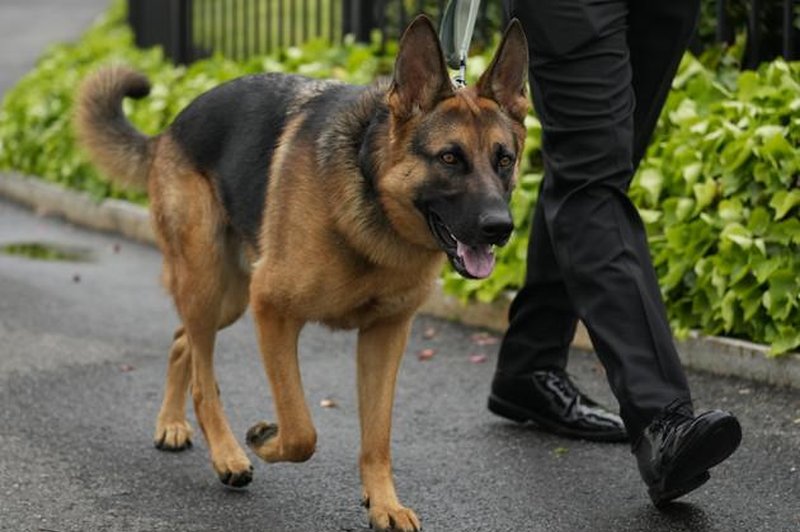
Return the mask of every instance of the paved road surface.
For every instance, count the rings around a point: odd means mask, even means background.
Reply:
[[[328,531],[365,530],[365,514],[360,507],[356,458],[358,441],[354,385],[354,335],[310,326],[301,336],[301,360],[307,395],[319,434],[319,452],[306,464],[269,465],[255,460],[255,480],[245,492],[226,491],[211,471],[201,437],[191,451],[175,455],[156,451],[149,440],[159,404],[167,351],[177,319],[157,281],[161,261],[157,250],[115,237],[89,232],[0,201],[0,244],[19,241],[59,242],[91,251],[91,262],[42,262],[0,254],[0,531]],[[417,320],[399,381],[393,442],[398,490],[404,502],[418,511],[428,531],[648,531],[789,532],[800,528],[800,394],[729,379],[690,375],[699,407],[721,406],[739,413],[746,434],[740,451],[714,471],[711,483],[663,514],[650,506],[626,446],[574,442],[501,421],[485,411],[485,402],[496,346],[478,346],[470,339],[476,330],[422,316]],[[257,351],[250,315],[218,338],[217,367],[223,398],[235,433],[242,435],[258,419],[274,419],[270,396]],[[576,352],[570,366],[579,383],[596,396],[612,402],[594,357]],[[438,350],[432,359],[420,362],[414,354],[425,347]],[[472,353],[485,353],[489,360],[483,364],[471,363]],[[321,408],[321,399],[333,398],[337,408]],[[422,337],[428,327],[438,330],[433,340]]]
[[[76,38],[85,27],[109,4],[109,0],[0,0],[0,96],[7,90],[34,65],[38,57],[49,44]]]

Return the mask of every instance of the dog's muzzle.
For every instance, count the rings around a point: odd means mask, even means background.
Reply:
[[[488,277],[493,271],[495,264],[494,245],[504,245],[508,240],[513,229],[513,224],[488,216],[482,216],[478,226],[480,237],[483,242],[474,244],[468,244],[458,239],[437,214],[429,212],[427,218],[430,229],[440,247],[447,255],[454,269],[465,278],[474,279],[480,279]]]

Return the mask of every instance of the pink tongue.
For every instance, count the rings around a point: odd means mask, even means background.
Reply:
[[[495,263],[495,259],[490,245],[483,245],[475,247],[468,246],[457,240],[457,255],[461,258],[468,273],[476,278],[483,278],[487,277],[492,273]]]

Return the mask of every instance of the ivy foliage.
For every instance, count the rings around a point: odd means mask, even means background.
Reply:
[[[787,63],[780,59],[764,65],[757,71],[745,71],[732,78],[713,74],[694,58],[686,56],[662,115],[659,129],[630,192],[648,226],[652,254],[674,329],[681,331],[696,327],[710,334],[726,334],[770,343],[775,354],[800,346],[800,169],[800,63]]]
[[[770,344],[775,355],[800,347],[800,144],[800,64],[774,61],[753,72],[739,72],[731,55],[711,49],[701,61],[689,55],[684,58],[648,153],[632,185],[631,195],[646,223],[655,264],[673,328],[679,333],[694,329]],[[371,46],[349,42],[336,48],[318,41],[271,56],[236,62],[217,56],[182,67],[171,66],[158,49],[138,50],[125,23],[124,3],[119,2],[76,43],[54,46],[41,58],[36,68],[8,92],[0,108],[0,169],[12,169],[93,193],[97,197],[120,197],[144,203],[144,196],[116,188],[90,165],[76,146],[70,122],[75,91],[81,79],[102,64],[124,63],[145,72],[154,84],[150,96],[138,102],[125,101],[126,113],[140,130],[152,134],[163,130],[180,110],[196,96],[222,82],[244,74],[267,71],[293,72],[315,77],[330,77],[359,84],[390,73],[396,45],[389,43],[386,56],[378,54],[379,38]],[[466,280],[447,269],[443,275],[446,290],[466,300],[490,301],[523,283],[531,213],[542,177],[539,121],[530,114],[522,172],[511,203],[516,229],[508,244],[498,251],[496,272],[485,281]],[[489,64],[491,50],[469,60],[469,75],[474,79]]]

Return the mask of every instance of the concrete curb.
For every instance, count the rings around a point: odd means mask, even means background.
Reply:
[[[38,213],[44,215],[60,216],[73,223],[98,230],[119,233],[135,240],[151,243],[155,243],[155,237],[151,227],[147,208],[125,201],[113,199],[107,199],[99,202],[87,193],[69,189],[42,179],[4,172],[0,176],[0,195],[30,207]]]
[[[1,173],[0,178],[0,195],[31,207],[39,213],[60,216],[71,222],[97,230],[115,232],[140,241],[155,244],[147,208],[118,200],[105,200],[98,202],[86,193],[75,191],[40,179],[12,173]],[[778,386],[800,389],[800,353],[794,353],[775,358],[768,357],[768,347],[740,340],[694,334],[687,339],[676,342],[681,359],[686,367],[715,374],[743,378]],[[445,294],[441,289],[435,290],[420,312],[500,332],[506,328],[508,310],[513,294],[507,294],[497,302],[463,304],[455,297]],[[585,328],[580,325],[573,342],[574,347],[585,350],[592,350],[592,345]]]
[[[800,354],[796,353],[785,354],[778,357],[768,357],[769,347],[751,342],[721,337],[705,336],[695,332],[686,339],[676,341],[676,346],[683,365],[689,368],[714,374],[748,379],[776,386],[800,389]],[[437,289],[421,310],[425,313],[501,332],[507,327],[508,308],[514,294],[506,294],[501,300],[490,303],[475,302],[465,306],[456,298]],[[584,350],[593,351],[591,340],[583,324],[579,323],[572,346]]]

